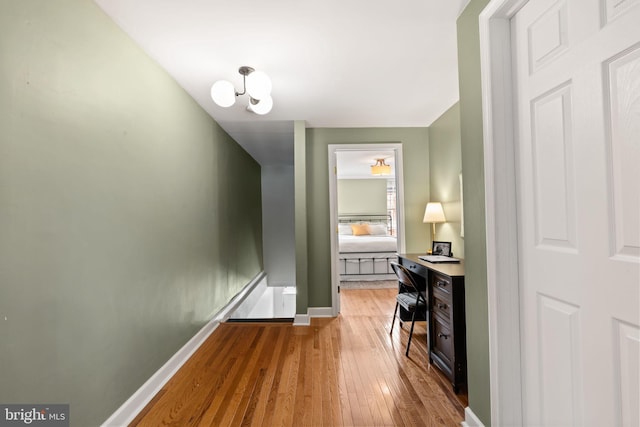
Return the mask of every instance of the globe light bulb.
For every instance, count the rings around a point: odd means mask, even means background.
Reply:
[[[246,88],[247,92],[251,97],[255,99],[260,100],[267,97],[271,94],[272,86],[271,79],[263,72],[259,71],[255,71],[246,76]]]
[[[250,110],[259,115],[263,115],[269,113],[273,106],[273,101],[270,95],[258,101],[260,102],[256,104],[250,103],[249,108]]]
[[[221,80],[214,83],[211,88],[211,96],[214,102],[218,105],[222,107],[228,107],[232,106],[235,102],[236,95],[235,94],[235,90],[232,84],[228,81],[224,80]]]

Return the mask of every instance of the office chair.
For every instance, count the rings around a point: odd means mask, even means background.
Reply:
[[[401,284],[403,285],[407,292],[400,292],[396,297],[396,303],[390,333],[392,333],[399,306],[412,314],[412,319],[406,351],[406,355],[408,358],[416,316],[416,312],[426,311],[427,305],[425,292],[419,290],[409,271],[402,265],[395,263],[390,263],[392,268]],[[402,329],[402,321],[400,318],[400,326]]]

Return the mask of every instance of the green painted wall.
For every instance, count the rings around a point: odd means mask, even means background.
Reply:
[[[308,259],[313,261],[308,263],[308,307],[331,307],[331,276],[328,159],[328,144],[385,143],[402,143],[403,149],[406,250],[410,252],[424,252],[430,239],[428,225],[422,222],[425,206],[429,199],[429,140],[427,128],[316,128],[306,130],[306,177]],[[297,313],[307,312],[297,307]]]
[[[294,197],[295,223],[296,291],[296,314],[307,314],[309,304],[308,293],[308,250],[307,211],[307,171],[306,126],[304,121],[294,121]]]
[[[487,281],[486,254],[485,214],[482,111],[479,34],[478,16],[489,0],[472,0],[457,20],[460,105],[462,163],[464,187],[463,191],[465,232],[465,273],[469,406],[485,425],[490,426],[489,334],[488,329]]]
[[[448,241],[452,242],[452,251],[456,257],[465,258],[464,241],[461,235],[461,196],[459,175],[462,170],[461,157],[460,113],[459,102],[450,108],[429,127],[430,173],[430,183],[431,201],[437,201],[442,202],[447,223],[436,224],[436,240]]]
[[[0,2],[0,403],[70,403],[72,426],[92,426],[103,422],[245,285],[262,270],[260,168],[179,86],[149,58],[90,0],[24,0]]]
[[[337,183],[338,215],[357,214],[377,214],[386,215],[387,211],[387,183],[386,179],[338,179]]]

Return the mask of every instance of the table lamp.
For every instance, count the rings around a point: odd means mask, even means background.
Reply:
[[[432,223],[432,243],[435,239],[435,223],[441,223],[446,222],[446,220],[441,202],[429,202],[426,206],[423,223]],[[428,250],[428,253],[431,253],[431,250]]]

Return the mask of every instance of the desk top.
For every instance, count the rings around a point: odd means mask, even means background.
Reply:
[[[421,253],[415,254],[400,254],[399,252],[398,256],[400,257],[421,265],[432,271],[438,272],[450,277],[464,277],[464,260],[461,259],[459,263],[432,263],[419,259],[418,256],[425,255]]]

